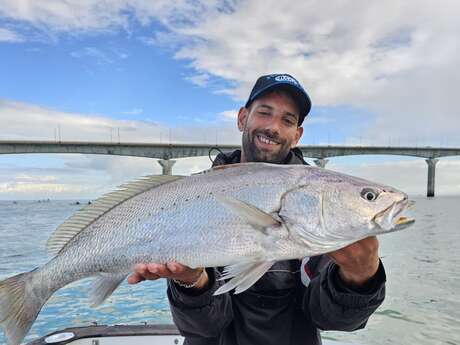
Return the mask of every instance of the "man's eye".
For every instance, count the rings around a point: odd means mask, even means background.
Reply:
[[[284,121],[287,125],[291,126],[295,125],[295,122],[289,119],[285,119]]]
[[[267,112],[259,112],[259,114],[264,115],[269,115],[269,113]]]

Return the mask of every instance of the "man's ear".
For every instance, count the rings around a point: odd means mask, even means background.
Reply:
[[[303,134],[303,127],[298,127],[296,131],[295,138],[295,144],[294,142],[291,148],[294,148],[298,143]]]
[[[243,132],[244,129],[246,124],[247,118],[249,114],[249,110],[245,107],[241,107],[238,113],[237,122],[239,131],[242,132]]]

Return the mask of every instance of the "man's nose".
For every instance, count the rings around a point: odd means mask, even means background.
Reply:
[[[269,123],[268,123],[266,128],[272,132],[273,133],[277,135],[281,132],[280,131],[281,121],[275,117],[273,117]]]

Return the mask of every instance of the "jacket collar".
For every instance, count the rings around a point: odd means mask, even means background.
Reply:
[[[241,150],[234,150],[236,151],[225,153],[222,152],[218,154],[213,162],[212,167],[216,166],[223,165],[240,163],[241,157]],[[302,152],[298,147],[291,149],[287,156],[285,160],[282,164],[298,164],[309,165],[303,158]]]

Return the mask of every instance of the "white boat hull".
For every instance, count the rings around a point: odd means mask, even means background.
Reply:
[[[34,340],[26,345],[124,345],[182,345],[184,339],[174,325],[116,325],[112,326],[96,325],[93,326],[70,328],[55,332],[41,338]],[[354,345],[328,340],[323,340],[323,345]]]

